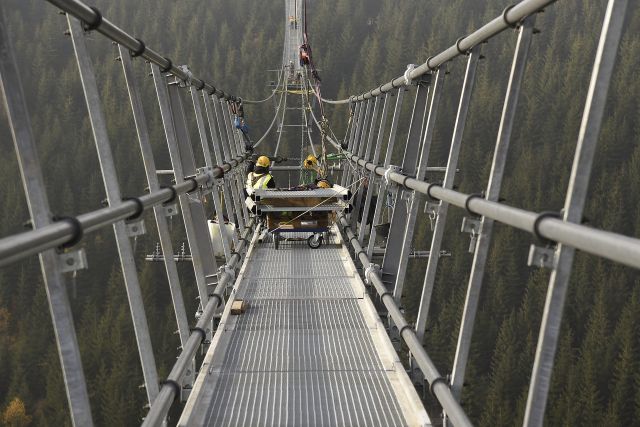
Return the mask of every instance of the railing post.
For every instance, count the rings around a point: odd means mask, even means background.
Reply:
[[[443,184],[443,188],[449,189],[453,188],[462,140],[473,89],[478,61],[480,57],[480,47],[471,49],[469,55],[453,135]],[[436,217],[430,249],[430,254],[424,280],[421,301],[429,301],[433,288],[444,234],[449,204],[441,200],[438,205],[434,206],[434,213]],[[454,368],[451,381],[452,392],[459,401],[461,387],[460,376],[455,367],[461,366],[456,364]],[[418,331],[419,340],[423,339],[424,330]]]
[[[158,191],[160,187],[146,120],[138,87],[134,77],[132,60],[129,50],[119,44],[119,54],[121,59],[125,80],[129,95],[134,120],[150,193]],[[182,293],[175,260],[173,255],[174,251],[167,221],[167,206],[155,206],[154,211],[160,243],[164,257],[164,263],[173,303],[181,346],[184,345],[189,335],[189,327]]]
[[[365,137],[363,131],[362,142],[358,151],[358,157],[362,157],[368,161],[370,155],[373,136],[375,129],[374,127],[377,119],[379,106],[380,97],[375,97],[373,109],[369,122],[368,120],[369,126],[365,144]],[[361,208],[363,201],[363,193],[368,190],[368,186],[364,188],[364,183],[361,182],[352,190],[356,196],[353,213],[351,217],[351,224],[355,231],[357,229],[358,215],[361,210]],[[363,180],[366,173],[366,169],[362,168],[361,172],[363,176]]]
[[[372,224],[367,225],[367,220],[371,206],[372,197],[374,192],[377,187],[375,184],[377,180],[375,172],[370,172],[368,180],[368,187],[365,198],[362,218],[358,238],[361,244],[363,244],[365,235],[367,229],[372,227],[374,225]],[[378,164],[382,143],[384,136],[388,113],[388,107],[390,103],[391,94],[386,93],[381,96],[384,96],[384,100],[378,132],[376,140],[376,144],[372,160],[371,161],[376,165]]]
[[[191,85],[190,90],[194,108],[196,120],[204,156],[206,166],[211,170],[214,166],[209,148],[205,125],[200,102],[200,96],[198,96],[198,90]],[[221,204],[217,189],[218,189],[217,185],[213,185],[210,194],[218,220],[221,242],[225,258],[225,262],[229,262],[231,254],[230,245],[227,229],[224,224],[223,213]]]
[[[345,134],[345,140],[342,144],[346,143],[347,151],[351,152],[353,147],[353,143],[359,112],[361,108],[361,102],[355,102],[348,108],[351,108],[351,112],[350,123],[348,129],[348,134],[349,135]],[[341,175],[340,185],[344,187],[346,185],[348,172],[352,167],[350,159],[343,162],[345,163]]]
[[[390,223],[390,227],[382,267],[382,275],[386,284],[393,284],[397,275],[399,266],[404,234],[408,213],[403,203],[408,203],[405,199],[405,195],[410,196],[411,192],[395,185],[395,194],[393,198],[393,212]],[[416,91],[413,109],[406,142],[403,160],[401,168],[403,174],[410,176],[415,174],[418,162],[418,156],[428,105],[427,101],[430,88],[430,75],[426,75],[416,82]]]
[[[532,38],[535,15],[521,22],[500,123],[490,176],[486,193],[486,200],[497,201],[499,197],[511,136],[521,85],[523,79]],[[479,236],[476,244],[465,304],[463,311],[454,365],[455,379],[456,384],[463,384],[473,329],[492,232],[494,220],[483,216],[481,220]],[[431,297],[431,289],[424,288],[416,326],[416,331],[421,339],[424,335]],[[460,393],[460,389],[453,389],[454,394]]]
[[[32,131],[30,119],[26,104],[20,75],[9,38],[7,25],[4,14],[4,6],[0,2],[0,83],[18,160],[33,228],[37,229],[51,224],[53,216],[51,212],[36,146]],[[70,418],[74,426],[93,426],[93,422],[85,378],[70,304],[68,299],[60,254],[53,249],[40,252],[39,256],[60,362],[70,410]]]
[[[85,33],[80,22],[68,14],[67,19],[75,53],[99,160],[102,173],[107,200],[110,206],[116,206],[123,202],[120,190],[110,145],[104,116],[91,60],[88,54],[85,39]],[[113,226],[130,308],[148,400],[151,405],[158,393],[158,383],[156,366],[144,307],[144,303],[138,279],[134,256],[125,221],[117,221]]]
[[[242,228],[244,228],[244,224],[249,222],[248,211],[245,207],[244,202],[244,198],[245,178],[238,170],[231,173],[231,180],[237,192],[238,196],[236,199],[236,207],[242,221]],[[220,98],[220,104],[222,111],[222,120],[224,127],[227,131],[228,142],[231,156],[234,158],[238,156],[237,148],[235,144],[235,139],[232,120],[231,121],[228,102]]]
[[[180,151],[178,147],[178,136],[173,115],[167,81],[157,65],[151,64],[151,68],[155,86],[162,120],[176,183],[179,184],[185,182],[185,174]],[[192,203],[188,194],[179,195],[179,199],[188,242],[191,250],[194,272],[199,295],[201,300],[200,304],[203,308],[207,299],[207,290],[206,275],[197,241],[197,232],[194,223],[195,219],[192,211],[195,207],[195,203]]]
[[[191,226],[194,234],[192,240],[188,238],[194,264],[198,262],[205,279],[206,287],[201,290],[200,298],[203,308],[209,297],[208,288],[216,283],[218,270],[207,225],[207,219],[203,204],[201,191],[197,190],[186,200],[190,205],[189,213],[191,218]],[[177,156],[171,156],[174,169],[177,173],[174,162],[179,163],[184,177],[194,176],[198,173],[183,104],[180,94],[180,81],[177,79],[168,84],[168,91],[177,143],[176,152]]]
[[[472,49],[469,54],[459,105],[456,118],[446,170],[442,187],[448,189],[452,189],[454,184],[463,135],[474,85],[477,66],[480,55],[480,47]],[[430,300],[435,280],[445,228],[449,204],[441,200],[434,211],[436,217],[430,249],[427,267],[423,284],[421,300],[428,304]],[[423,338],[424,329],[420,329],[416,327],[416,331],[419,338]]]
[[[362,119],[364,115],[365,106],[363,102],[358,102],[355,106],[354,114],[352,118],[352,122],[348,145],[347,149],[350,153],[354,153],[356,145],[356,138],[357,130],[360,126]],[[341,182],[341,186],[345,187],[349,185],[349,181],[351,177],[351,171],[356,167],[348,160],[346,163]]]
[[[607,99],[607,95],[624,24],[628,0],[609,0],[602,29],[586,101],[564,207],[564,221],[581,224],[593,161]],[[529,427],[543,425],[546,404],[560,330],[563,310],[575,252],[573,248],[558,243],[554,256],[555,267],[551,273],[536,352],[523,425]]]
[[[207,119],[212,139],[212,143],[217,164],[221,165],[226,161],[222,154],[220,146],[220,136],[218,133],[218,128],[214,114],[214,105],[211,96],[203,92],[203,97]],[[228,182],[224,177],[215,184],[218,186],[218,191],[222,193],[225,207],[229,221],[231,221],[234,217],[234,207]],[[236,229],[235,228],[231,235],[234,246],[237,246],[238,240]],[[224,217],[219,217],[219,219]]]
[[[422,195],[415,191],[411,195],[410,205],[405,227],[397,273],[395,280],[394,293],[394,297],[400,305],[404,286],[404,281],[409,260],[409,256],[412,250],[412,243],[418,211],[423,201]],[[423,134],[423,138],[420,159],[416,175],[416,179],[421,180],[425,180],[431,145],[438,113],[438,108],[444,87],[444,82],[446,74],[446,64],[437,70],[427,122]]]
[[[230,195],[229,199],[232,203],[231,207],[232,207],[235,213],[234,215],[236,224],[240,230],[244,229],[244,216],[242,210],[242,201],[238,202],[239,199],[243,194],[238,195],[238,189],[235,180],[234,172],[233,171],[229,174],[225,175],[224,180],[225,180],[230,191]],[[220,109],[224,108],[221,103],[220,99],[216,98],[212,98],[213,112],[216,118],[216,121],[220,135],[220,144],[222,148],[224,156],[228,161],[231,161],[232,155],[227,144],[229,139],[222,112]]]
[[[390,166],[396,139],[397,129],[400,118],[405,89],[404,87],[399,87],[396,96],[396,103],[394,109],[388,142],[385,155],[384,168],[388,169]],[[372,225],[367,250],[367,257],[372,260],[375,243],[377,233],[375,227],[378,223],[382,215],[382,211],[384,207],[388,189],[388,183],[383,179],[381,179],[381,186],[378,195],[377,201],[374,212],[374,216],[372,220]]]

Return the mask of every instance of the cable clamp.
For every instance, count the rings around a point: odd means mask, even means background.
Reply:
[[[189,69],[188,65],[184,65],[178,66],[178,70],[179,69],[186,74],[186,79],[182,80],[185,85],[192,85],[193,75],[192,71]]]
[[[130,51],[131,57],[134,58],[138,57],[142,55],[143,55],[146,50],[146,46],[144,42],[140,39],[136,37],[136,41],[139,43],[139,47],[135,50]]]
[[[103,21],[103,17],[101,13],[96,7],[90,6],[89,8],[93,11],[95,15],[92,20],[91,22],[85,21],[83,21],[83,25],[82,26],[84,30],[85,31],[90,31],[95,30],[99,28]]]
[[[58,264],[60,269],[63,273],[70,272],[74,272],[78,270],[88,268],[86,253],[83,247],[76,250],[67,250],[71,247],[80,242],[84,234],[82,225],[76,217],[61,217],[55,216],[51,219],[55,222],[66,222],[71,225],[73,229],[72,236],[69,240],[58,247]]]
[[[562,217],[561,213],[547,211],[539,214],[536,218],[533,224],[533,232],[539,244],[531,244],[528,256],[527,263],[530,266],[536,266],[542,268],[555,269],[557,265],[556,250],[557,244],[558,243],[545,237],[540,233],[539,228],[541,221],[547,218],[552,218],[561,219]]]
[[[411,75],[412,71],[416,68],[416,64],[409,64],[408,63],[407,68],[404,74],[404,78],[405,84],[406,86],[410,86],[412,84],[412,80]]]
[[[208,178],[206,182],[203,183],[201,188],[206,189],[210,189],[214,187],[215,181],[213,170],[213,167],[206,166],[204,167],[198,168],[196,171],[196,176],[204,176]]]
[[[180,396],[182,388],[180,384],[179,383],[175,381],[170,379],[160,381],[160,387],[169,386],[174,392],[174,400],[177,400]]]
[[[386,185],[389,186],[393,183],[390,178],[390,174],[393,173],[397,172],[401,169],[397,166],[391,165],[385,170],[385,172],[383,176]]]
[[[380,266],[378,264],[370,263],[364,272],[364,276],[365,282],[366,284],[370,284],[370,276],[372,273],[379,274],[380,270]]]
[[[218,275],[220,278],[223,274],[227,274],[230,278],[230,282],[234,283],[236,278],[235,271],[235,270],[231,268],[226,264],[225,264],[218,269]]]
[[[82,225],[78,219],[74,217],[60,216],[55,216],[51,219],[55,222],[59,222],[63,221],[68,223],[72,226],[73,230],[72,237],[66,242],[60,245],[59,249],[62,250],[69,248],[75,245],[80,242],[83,237],[83,230]]]
[[[430,393],[435,397],[434,387],[439,383],[443,383],[448,386],[449,386],[449,383],[446,378],[442,377],[437,377],[439,378],[436,378],[430,383],[429,388]]]

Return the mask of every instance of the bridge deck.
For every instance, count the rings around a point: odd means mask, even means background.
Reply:
[[[233,298],[248,301],[249,309],[243,315],[230,315],[230,303],[225,310],[220,327],[211,345],[179,425],[239,426],[244,425],[332,425],[336,426],[367,425],[385,426],[428,425],[429,419],[391,344],[349,256],[343,245],[326,245],[314,251],[303,243],[283,244],[276,251],[271,243],[255,243],[247,256],[247,260],[236,281]]]

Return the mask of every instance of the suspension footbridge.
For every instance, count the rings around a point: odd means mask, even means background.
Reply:
[[[460,402],[475,321],[495,221],[532,236],[528,264],[550,270],[549,285],[538,338],[523,426],[543,425],[568,283],[576,249],[632,268],[640,268],[640,239],[582,225],[584,207],[609,88],[629,1],[609,0],[590,79],[565,202],[562,212],[532,212],[505,204],[500,198],[514,122],[538,12],[552,6],[553,0],[523,0],[421,64],[409,64],[404,74],[367,92],[336,101],[323,98],[306,30],[306,4],[301,0],[285,0],[283,55],[272,96],[257,102],[232,94],[198,77],[197,71],[181,66],[108,20],[98,9],[77,0],[47,0],[66,14],[108,202],[104,208],[63,218],[52,214],[4,10],[0,3],[0,70],[2,89],[33,229],[0,239],[0,268],[38,254],[44,279],[73,425],[93,426],[92,410],[67,290],[68,273],[87,267],[87,258],[79,244],[87,233],[113,226],[149,407],[143,425],[164,425],[172,405],[184,404],[177,425],[410,425],[473,425]],[[296,134],[301,154],[313,152],[343,198],[334,207],[331,226],[311,235],[275,232],[259,208],[249,208],[261,199],[245,195],[245,165],[252,161],[252,151],[258,149],[277,159],[288,146],[280,141],[287,132]],[[465,194],[454,189],[460,150],[484,41],[507,38],[506,29],[515,29],[516,41],[488,180],[483,193]],[[439,371],[423,345],[439,259],[451,255],[442,249],[448,209],[467,210],[461,229],[469,235],[473,257],[451,373]],[[137,197],[122,197],[92,60],[87,50],[87,34],[98,34],[116,43],[144,164],[148,193]],[[140,216],[152,209],[159,239],[158,254],[151,259],[164,262],[181,348],[174,365],[164,379],[158,375],[138,275],[131,241],[151,227]],[[448,68],[456,57],[467,62],[462,81],[459,101],[446,167],[432,167],[430,153]],[[156,169],[140,89],[132,67],[141,59],[148,61],[172,169],[163,172]],[[416,323],[408,323],[400,306],[410,258],[425,258],[426,268]],[[195,284],[185,283],[176,265],[168,220],[179,216],[186,234]],[[252,143],[242,129],[243,106],[268,106],[274,96],[274,117],[264,136]],[[421,208],[434,219],[429,251],[415,252],[412,242]],[[343,138],[333,135],[324,112],[326,106],[344,107],[351,120]],[[184,286],[195,286],[199,299],[198,313],[190,320],[182,294]],[[299,163],[274,167],[280,177],[299,178]],[[203,201],[207,200],[219,222],[211,234]],[[439,408],[428,415],[422,399],[429,392]],[[427,182],[428,171],[445,173],[441,182]],[[162,187],[158,174],[171,174],[173,183]],[[394,164],[393,149],[402,151],[402,163]],[[400,124],[407,124],[406,136],[397,135]],[[274,144],[265,143],[275,128]],[[295,120],[286,112],[295,105]],[[327,164],[331,153],[339,164]],[[409,354],[398,350],[400,340]]]

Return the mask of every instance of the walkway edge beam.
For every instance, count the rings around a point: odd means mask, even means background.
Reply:
[[[47,226],[0,239],[0,268],[11,264],[27,257],[58,246],[75,239],[77,233],[76,226],[70,221],[59,221]],[[138,197],[144,210],[148,209],[174,199],[174,193],[178,195],[191,192],[202,185],[208,185],[213,179],[222,178],[224,174],[237,167],[250,155],[247,153],[219,166],[215,166],[210,174],[197,175],[183,183]],[[128,200],[118,204],[80,215],[76,218],[81,226],[83,234],[94,231],[129,217],[138,213],[139,205],[135,200]]]
[[[388,292],[379,275],[374,271],[369,271],[366,278],[375,288],[399,332],[420,369],[428,382],[429,387],[455,426],[472,426],[471,422],[460,405],[456,400],[451,391],[448,382],[441,376],[436,367],[426,352],[412,327],[409,326],[397,305],[392,293]],[[365,269],[371,264],[369,259],[363,250],[345,217],[342,213],[339,217],[339,223],[351,244],[360,262]]]
[[[253,232],[254,220],[250,221],[239,240],[240,244],[227,265],[225,265],[219,274],[218,284],[205,307],[200,318],[184,346],[182,351],[167,378],[162,385],[160,391],[143,422],[142,426],[158,426],[162,424],[172,404],[180,391],[176,384],[180,384],[181,380],[205,337],[203,333],[207,328],[215,312],[223,302],[225,289],[228,282],[234,280],[234,275],[230,274],[228,270],[235,272],[235,268],[243,258],[241,254],[246,248],[249,234]]]
[[[529,15],[540,11],[558,0],[524,0],[519,3],[509,7],[497,17],[474,32],[466,36],[447,49],[438,54],[427,59],[427,61],[411,71],[408,76],[410,81],[438,68],[445,63],[469,51],[477,45],[486,41],[505,30],[513,27]],[[345,99],[339,100],[322,99],[322,101],[331,104],[343,104],[365,100],[390,91],[394,88],[406,85],[407,80],[403,75],[368,92]]]
[[[203,80],[196,77],[180,68],[169,59],[145,45],[143,41],[129,34],[102,16],[98,10],[87,5],[77,0],[48,0],[46,1],[90,26],[89,28],[99,32],[113,41],[127,48],[136,56],[140,56],[153,63],[159,66],[163,72],[170,73],[184,81],[188,81],[198,90],[206,90],[209,94],[233,101],[239,101],[240,99],[219,89]]]

